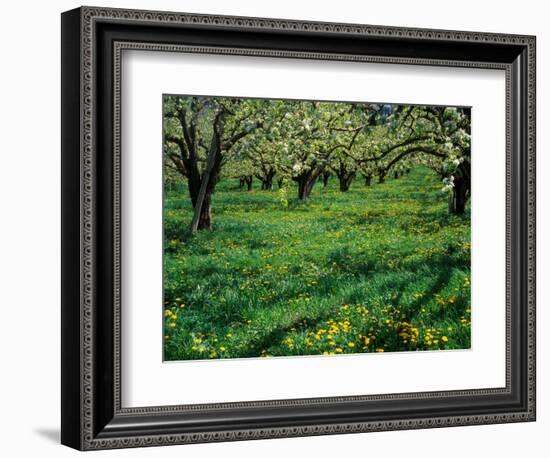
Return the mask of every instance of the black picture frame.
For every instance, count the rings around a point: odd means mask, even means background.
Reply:
[[[391,430],[528,421],[535,419],[535,37],[529,36],[236,17],[83,7],[62,13],[62,444],[83,450]],[[502,69],[506,71],[507,124],[506,219],[507,384],[505,388],[342,397],[135,408],[120,407],[120,149],[119,140],[120,54],[123,49],[143,49],[165,51],[345,60]]]

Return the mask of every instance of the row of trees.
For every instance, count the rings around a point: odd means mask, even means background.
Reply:
[[[367,185],[375,179],[382,183],[389,174],[400,175],[415,165],[422,164],[432,169],[442,180],[444,192],[448,194],[449,212],[463,214],[470,191],[470,110],[462,108],[422,106],[305,101],[166,96],[164,100],[164,145],[165,165],[174,173],[186,179],[192,204],[195,211],[191,230],[209,229],[211,225],[211,199],[217,182],[224,176],[240,178],[243,185],[250,186],[254,177],[260,180],[264,190],[273,189],[275,180],[282,186],[293,181],[297,183],[298,198],[305,201],[318,181],[327,181],[331,174],[338,178],[340,190],[346,192],[355,177],[362,175]]]

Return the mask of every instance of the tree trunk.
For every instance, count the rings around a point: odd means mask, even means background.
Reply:
[[[194,206],[194,213],[190,228],[192,234],[198,230],[211,229],[211,195],[213,192],[219,176],[222,158],[221,151],[221,138],[223,134],[224,126],[224,118],[226,113],[222,111],[217,114],[214,121],[213,132],[209,151],[205,168],[200,178],[200,184],[199,189]]]
[[[303,172],[299,175],[292,178],[292,180],[298,182],[298,196],[300,200],[304,200],[308,199],[315,184],[317,180],[321,175],[324,171],[324,166],[318,166],[310,169],[305,172]]]
[[[365,182],[365,186],[371,186],[372,178],[372,176],[370,175],[366,175],[364,176]]]
[[[318,177],[318,176],[311,177],[310,175],[305,177],[301,177],[297,180],[298,182],[298,198],[303,201],[309,198],[314,185]]]
[[[331,175],[330,172],[325,172],[322,177],[323,179],[323,187],[325,187],[325,189],[328,185],[329,179]]]
[[[449,213],[453,214],[460,215],[464,214],[469,192],[469,186],[466,179],[459,177],[455,177],[453,190],[451,194],[448,199],[448,203]]]
[[[277,181],[278,189],[281,189],[283,185],[283,178],[279,178]]]
[[[300,179],[298,182],[298,198],[301,200],[305,200],[310,196],[307,192],[307,179],[303,178],[305,179]]]
[[[262,184],[261,187],[262,190],[273,190],[273,179],[275,175],[275,171],[271,170],[267,172],[261,177]]]
[[[378,183],[384,183],[385,179],[385,172],[380,172],[378,176]]]
[[[355,175],[355,173],[341,173],[343,174],[338,174],[339,184],[339,188],[341,192],[347,192]]]
[[[218,179],[219,173],[219,167],[217,163],[220,159],[212,156],[212,164],[204,171],[198,186],[195,183],[192,193],[190,188],[191,198],[194,210],[194,215],[191,224],[191,232],[193,233],[199,230],[211,230],[211,197]],[[219,155],[219,151],[213,154],[214,156]]]
[[[244,184],[246,184],[247,190],[247,191],[251,191],[253,182],[253,176],[249,175],[250,176],[243,176],[242,179]]]
[[[198,223],[197,230],[211,230],[211,222],[212,218],[211,213],[211,193],[207,193],[204,198]]]

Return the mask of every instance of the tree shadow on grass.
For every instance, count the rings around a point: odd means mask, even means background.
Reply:
[[[433,299],[434,295],[439,293],[446,285],[448,285],[455,270],[464,268],[462,261],[451,255],[438,255],[434,261],[433,257],[430,261],[430,267],[438,273],[429,290],[423,294],[423,296],[408,304],[405,312],[406,320],[410,322],[419,311],[424,307]],[[443,318],[446,311],[441,306],[437,314],[432,314],[434,321]]]
[[[321,322],[327,320],[329,315],[326,311],[313,319],[305,317],[300,317],[290,324],[283,326],[276,327],[269,333],[258,340],[252,343],[252,345],[247,351],[243,353],[242,357],[257,357],[261,354],[262,350],[267,349],[282,342],[283,338],[293,329],[308,329],[313,328]],[[306,324],[302,323],[306,319]]]
[[[419,311],[426,306],[433,299],[434,295],[440,292],[450,281],[455,270],[463,268],[464,266],[462,261],[450,253],[438,255],[430,259],[428,264],[433,271],[438,272],[429,289],[423,296],[407,304],[405,308],[402,307],[402,311],[405,315],[405,321],[412,321]],[[313,319],[304,317],[300,317],[290,324],[277,327],[267,334],[251,344],[250,348],[243,354],[243,357],[255,357],[260,355],[261,351],[276,345],[280,344],[287,334],[294,328],[299,330],[308,329],[315,329],[320,322],[325,321],[330,318],[330,311],[325,311]],[[388,286],[396,294],[391,303],[396,305],[401,303],[407,287],[410,282],[410,278],[406,278],[400,281],[392,280]],[[438,313],[432,313],[431,316],[435,322],[442,318],[447,312],[442,306]],[[418,267],[411,265],[409,271],[421,271],[421,264],[426,263],[426,260],[416,262]],[[307,320],[305,325],[303,319]]]

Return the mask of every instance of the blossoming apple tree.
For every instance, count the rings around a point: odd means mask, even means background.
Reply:
[[[381,184],[387,176],[400,177],[416,164],[421,164],[433,170],[442,179],[442,191],[448,194],[449,212],[463,214],[471,192],[470,169],[470,110],[465,108],[333,102],[168,96],[164,100],[164,153],[166,167],[186,180],[194,214],[191,230],[211,229],[211,197],[221,176],[238,177],[251,188],[253,176],[260,180],[262,190],[271,191],[276,178],[280,187],[296,183],[298,200],[307,200],[321,176],[326,185],[331,174],[338,179],[340,191],[346,192],[359,173],[368,186],[375,176]]]

